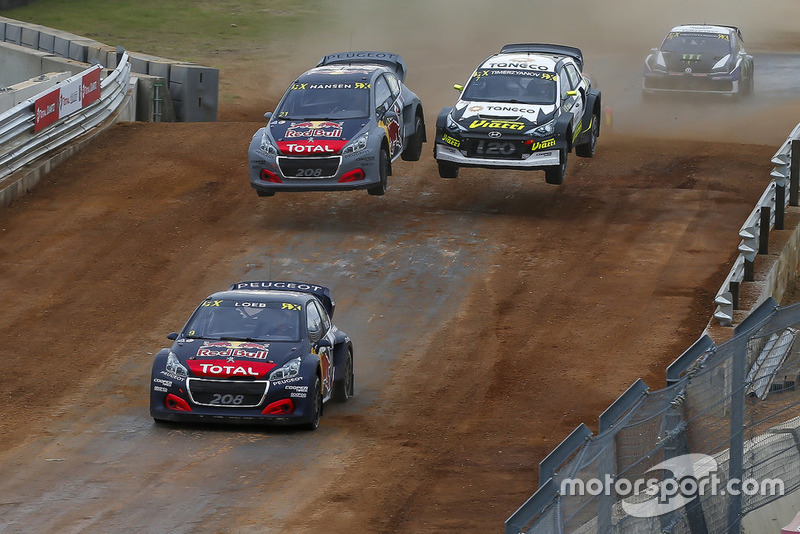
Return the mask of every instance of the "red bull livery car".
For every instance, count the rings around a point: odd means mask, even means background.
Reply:
[[[523,170],[543,170],[547,184],[563,184],[569,152],[574,148],[579,157],[593,157],[600,130],[601,94],[583,73],[583,55],[577,47],[548,44],[508,44],[500,52],[484,60],[473,73],[465,86],[455,85],[461,94],[454,107],[444,107],[437,120],[434,154],[442,178],[457,178],[460,167],[476,167]]]
[[[754,80],[754,58],[746,52],[740,30],[732,26],[701,24],[688,24],[675,27],[668,33],[660,47],[652,49],[645,61],[643,84],[643,93],[647,96],[659,93],[677,92],[692,93],[713,93],[729,95],[748,95],[753,92]]]
[[[323,191],[365,189],[372,195],[383,195],[387,188],[387,176],[392,175],[392,162],[398,158],[414,161],[419,159],[426,136],[423,109],[419,97],[404,85],[406,65],[400,56],[386,52],[362,51],[326,55],[316,67],[300,75],[287,90],[274,112],[266,112],[267,125],[256,132],[249,147],[250,184],[260,196],[270,196],[279,191]]]
[[[229,290],[214,293],[202,301],[181,331],[167,336],[173,343],[171,347],[161,349],[156,355],[151,375],[150,414],[157,421],[189,421],[232,422],[255,424],[293,424],[312,430],[318,428],[324,403],[330,399],[341,402],[347,401],[354,393],[353,348],[350,338],[331,322],[335,305],[328,289],[315,284],[274,281],[251,281],[233,284]]]

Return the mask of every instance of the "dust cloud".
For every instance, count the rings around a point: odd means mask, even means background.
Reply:
[[[452,88],[454,83],[464,83],[478,63],[510,42],[546,42],[573,45],[583,49],[586,70],[595,85],[601,89],[608,119],[603,130],[626,135],[728,141],[762,144],[780,144],[800,118],[800,88],[772,96],[769,83],[759,77],[759,54],[777,52],[800,52],[796,21],[800,19],[800,0],[727,0],[702,1],[563,0],[557,1],[523,0],[482,1],[432,0],[406,0],[397,3],[384,0],[329,0],[320,12],[316,30],[294,41],[282,75],[273,87],[288,85],[292,77],[313,66],[325,53],[352,50],[388,50],[402,55],[408,66],[407,84],[423,101],[429,130],[442,107],[452,105],[458,95]],[[756,61],[756,95],[746,101],[689,99],[645,104],[640,93],[644,58],[651,48],[658,46],[670,28],[683,23],[714,23],[739,26]]]

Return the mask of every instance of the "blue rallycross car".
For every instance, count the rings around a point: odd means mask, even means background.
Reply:
[[[266,113],[267,125],[255,132],[248,150],[250,183],[259,196],[270,196],[280,191],[324,191],[366,189],[370,195],[383,195],[387,188],[387,177],[392,174],[392,163],[399,157],[412,161],[419,160],[426,137],[423,108],[419,97],[405,86],[406,66],[401,56],[387,52],[363,51],[326,55],[316,67],[300,75],[289,87],[273,112]]]
[[[233,284],[228,290],[214,293],[201,302],[181,331],[167,336],[174,344],[157,352],[153,365],[150,388],[150,413],[155,421],[197,421],[260,424],[293,424],[312,430],[319,426],[324,403],[329,400],[345,402],[354,394],[353,346],[349,337],[331,322],[335,305],[328,288],[310,283],[274,281],[247,281]]]

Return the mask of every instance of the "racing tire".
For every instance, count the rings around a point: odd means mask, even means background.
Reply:
[[[274,196],[276,192],[272,191],[256,190],[258,196],[261,197],[267,197]]]
[[[564,178],[566,172],[567,156],[566,151],[561,151],[561,164],[547,167],[545,169],[545,179],[546,183],[554,185],[559,185],[563,184]]]
[[[346,357],[343,366],[344,379],[334,383],[332,398],[335,402],[341,403],[346,402],[354,395],[354,382],[353,359],[352,353],[348,348]]]
[[[586,143],[575,146],[575,152],[578,157],[588,158],[592,158],[596,152],[597,139],[599,135],[599,115],[595,110],[592,115],[592,124],[590,134],[590,140]]]
[[[437,160],[438,167],[438,171],[441,178],[453,179],[458,177],[459,171],[459,166],[453,163],[445,161]]]
[[[379,158],[379,167],[380,183],[367,189],[368,195],[380,196],[385,195],[387,188],[387,182],[389,158],[386,148],[381,148]]]
[[[417,161],[420,159],[423,149],[424,128],[425,128],[424,124],[420,116],[416,116],[414,123],[414,133],[409,139],[408,145],[401,154],[401,159],[408,161]]]
[[[314,383],[313,388],[314,396],[313,400],[311,417],[309,421],[301,425],[301,429],[312,431],[319,428],[322,410],[322,404],[323,402],[319,376],[317,376]]]

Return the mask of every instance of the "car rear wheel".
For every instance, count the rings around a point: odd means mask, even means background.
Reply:
[[[352,352],[347,349],[347,354],[341,370],[343,374],[343,378],[334,384],[333,396],[332,397],[335,402],[346,402],[349,398],[353,396],[354,390],[354,382],[353,359]]]
[[[313,399],[311,403],[311,412],[309,421],[301,426],[306,430],[315,430],[319,427],[322,409],[322,395],[319,377],[316,377],[312,388],[308,392],[311,396],[313,393]]]
[[[386,148],[382,148],[380,151],[379,160],[379,167],[380,183],[367,189],[368,194],[379,196],[384,195],[387,189],[387,182],[389,158]]]
[[[459,173],[459,166],[453,163],[445,161],[437,160],[439,175],[443,178],[457,178]]]
[[[559,185],[563,183],[566,170],[567,156],[567,152],[562,150],[560,155],[561,159],[561,164],[548,167],[545,168],[545,179],[547,184]]]
[[[414,133],[410,136],[408,145],[401,155],[402,159],[408,161],[418,161],[421,156],[423,148],[424,128],[424,124],[420,116],[416,116],[414,123]]]
[[[593,157],[596,150],[597,139],[599,135],[599,114],[595,111],[592,115],[592,125],[590,131],[590,138],[588,142],[584,144],[575,146],[576,155],[580,157],[589,158]]]

